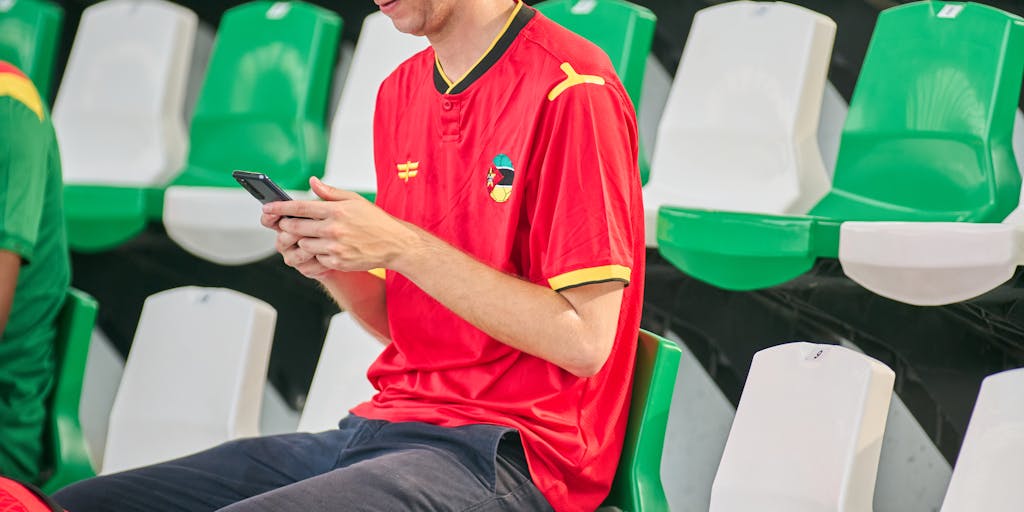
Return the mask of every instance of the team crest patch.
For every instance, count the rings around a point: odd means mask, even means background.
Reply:
[[[498,154],[493,160],[487,175],[487,188],[490,196],[495,202],[502,203],[507,201],[511,195],[515,172],[510,158],[504,154]]]

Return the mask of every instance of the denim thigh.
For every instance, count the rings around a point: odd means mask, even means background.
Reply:
[[[473,425],[451,428],[415,422],[393,423],[350,416],[339,422],[339,429],[316,434],[291,434],[233,441],[199,453],[160,464],[83,481],[63,489],[54,496],[59,503],[73,512],[138,511],[293,511],[310,512],[325,510],[379,511],[430,510],[500,511],[505,510],[551,510],[548,504],[532,482],[518,435],[513,429],[491,425]]]

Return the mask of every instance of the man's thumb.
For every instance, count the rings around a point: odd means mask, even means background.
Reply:
[[[324,183],[321,180],[314,176],[309,179],[311,189],[317,196],[324,200],[333,201],[345,199],[349,199],[349,195],[343,190],[335,188]]]

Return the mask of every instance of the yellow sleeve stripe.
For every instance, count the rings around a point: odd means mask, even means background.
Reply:
[[[560,65],[560,69],[566,74],[566,78],[552,89],[547,96],[549,101],[553,101],[566,90],[577,85],[586,84],[605,85],[605,81],[602,77],[594,75],[582,75],[576,72],[569,62],[565,62]]]
[[[591,283],[618,280],[629,282],[631,275],[631,269],[621,265],[609,265],[605,266],[581,269],[565,273],[548,279],[550,287],[556,291],[580,285]]]
[[[10,73],[0,73],[0,97],[4,96],[8,96],[20,102],[36,114],[40,121],[44,120],[44,110],[42,101],[36,89],[30,80],[22,76]]]
[[[382,268],[377,268],[367,271],[371,274],[381,279],[386,279],[386,269]]]

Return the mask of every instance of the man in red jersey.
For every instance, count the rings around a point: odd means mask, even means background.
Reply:
[[[403,63],[380,87],[374,125],[378,193],[376,205],[312,179],[311,188],[322,200],[267,204],[262,223],[278,231],[277,246],[286,263],[322,283],[332,296],[387,346],[368,374],[378,393],[342,420],[337,431],[238,441],[184,459],[76,486],[57,496],[73,511],[103,510],[104,496],[116,495],[109,508],[130,511],[123,500],[139,492],[138,510],[161,510],[147,484],[202,493],[202,500],[174,497],[178,505],[189,510],[398,510],[594,510],[608,493],[623,443],[641,305],[644,249],[636,126],[630,101],[603,52],[519,2],[507,0],[377,0],[400,31],[427,36],[432,46]]]

